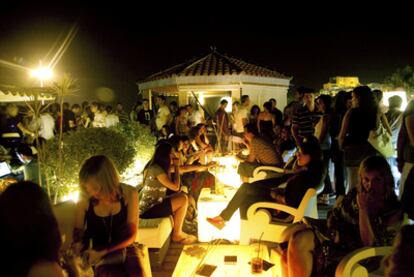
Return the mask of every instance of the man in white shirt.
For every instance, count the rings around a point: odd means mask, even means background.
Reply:
[[[239,109],[239,116],[240,116],[243,123],[243,129],[245,125],[249,123],[249,118],[250,110],[249,112],[250,104],[250,100],[248,95],[243,95],[241,98],[241,105]]]
[[[190,127],[196,126],[197,125],[201,123],[204,123],[204,119],[201,113],[198,109],[199,108],[194,109],[192,105],[190,104],[186,106],[189,117]]]
[[[158,95],[156,99],[156,104],[158,105],[158,109],[155,122],[156,122],[156,125],[157,131],[160,131],[163,126],[168,123],[171,116],[170,110],[166,104],[166,100],[165,96],[161,95]]]

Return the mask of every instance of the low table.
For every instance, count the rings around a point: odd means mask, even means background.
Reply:
[[[198,212],[197,220],[198,218],[198,240],[201,242],[208,242],[219,238],[234,241],[240,241],[240,217],[239,212],[234,213],[233,217],[227,222],[225,227],[221,230],[218,229],[209,223],[206,219],[208,217],[213,217],[219,215],[221,211],[225,208],[236,192],[238,188],[228,187],[224,187],[224,195],[212,194],[211,195],[210,188],[202,188],[197,204]]]
[[[203,257],[203,254],[196,255],[196,253],[205,253],[209,246],[208,244],[197,244],[193,245],[189,245],[185,246],[180,256],[172,276],[180,277],[191,276],[200,276],[195,273],[197,268],[202,264],[207,264],[217,266],[212,275],[217,277],[228,276],[236,277],[241,276],[273,276],[273,267],[258,274],[251,274],[251,267],[248,263],[257,250],[258,246],[257,244],[249,246],[245,245],[222,245],[210,246],[210,250],[207,254],[202,262],[200,263]],[[224,255],[233,255],[237,256],[237,263],[232,265],[226,264],[224,262]],[[269,254],[266,246],[262,245],[260,248],[261,256],[264,260],[269,261]]]

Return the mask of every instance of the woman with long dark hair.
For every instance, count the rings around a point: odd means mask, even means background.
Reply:
[[[63,276],[62,270],[58,264],[58,255],[61,244],[61,238],[58,225],[56,219],[53,214],[51,204],[47,195],[37,184],[26,181],[11,184],[0,196],[0,220],[1,224],[0,233],[0,242],[2,254],[2,264],[0,270],[2,276],[49,276],[53,277],[58,276]]]
[[[173,228],[172,240],[184,244],[190,244],[196,241],[195,237],[182,231],[183,224],[187,210],[188,204],[188,198],[186,194],[180,191],[180,163],[179,158],[175,156],[172,145],[162,141],[157,147],[151,161],[146,166],[144,170],[144,185],[140,193],[140,203],[139,205],[141,218],[155,218],[173,216],[174,223]],[[176,192],[172,194],[167,194],[167,189]],[[174,173],[174,177],[170,178],[170,173]]]
[[[367,140],[371,130],[375,130],[380,122],[389,132],[391,134],[386,117],[379,109],[376,97],[372,92],[370,88],[366,86],[361,86],[354,89],[352,93],[352,108],[346,112],[343,121],[341,130],[338,136],[338,141],[340,146],[344,151],[344,162],[347,172],[347,179],[348,181],[347,192],[357,185],[358,167],[362,160],[368,156],[380,154],[371,145]]]

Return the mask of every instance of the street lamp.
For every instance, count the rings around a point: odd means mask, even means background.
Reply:
[[[40,83],[40,86],[43,87],[43,82],[52,78],[53,77],[53,73],[51,69],[46,67],[40,67],[38,68],[30,71],[31,78],[32,77],[39,79]]]

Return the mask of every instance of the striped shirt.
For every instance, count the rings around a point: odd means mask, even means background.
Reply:
[[[283,165],[283,160],[279,153],[276,150],[275,146],[270,142],[263,138],[259,137],[254,137],[251,142],[251,150],[253,153],[257,162],[262,165]]]
[[[298,125],[298,132],[299,136],[304,137],[312,136],[314,134],[315,130],[315,126],[318,122],[322,116],[322,114],[318,112],[316,112],[316,110],[312,112],[308,110],[307,106],[306,105],[297,110],[297,111],[294,115],[292,120],[292,124],[297,125]]]

